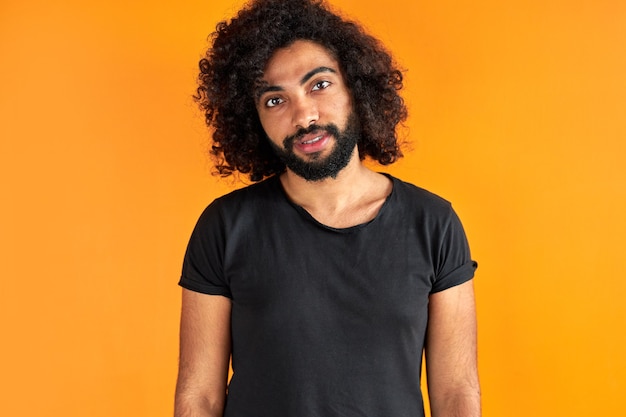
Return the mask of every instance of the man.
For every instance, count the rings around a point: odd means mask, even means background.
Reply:
[[[176,416],[277,417],[415,417],[424,415],[420,378],[422,354],[425,350],[429,397],[433,417],[480,416],[480,397],[476,366],[476,336],[472,279],[475,269],[461,224],[448,202],[420,188],[366,168],[361,161],[367,156],[385,165],[401,157],[395,127],[406,118],[406,109],[398,93],[403,78],[382,46],[358,26],[337,16],[318,0],[256,0],[244,7],[232,21],[219,23],[206,57],[202,60],[197,98],[213,131],[213,151],[220,174],[245,173],[256,183],[215,200],[202,214],[191,237],[180,282],[183,287],[180,364],[176,396]],[[233,370],[232,380],[227,382],[230,359]]]

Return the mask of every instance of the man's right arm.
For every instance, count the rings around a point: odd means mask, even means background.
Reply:
[[[230,319],[231,315],[231,299],[222,296],[203,294],[183,289],[180,334],[180,348],[179,369],[175,399],[175,417],[222,417],[225,403],[231,346]]]

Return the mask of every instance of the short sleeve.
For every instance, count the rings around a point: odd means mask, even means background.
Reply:
[[[182,272],[179,285],[189,290],[206,294],[221,295],[232,298],[231,292],[224,275],[224,260],[225,238],[224,224],[219,207],[219,200],[216,200],[204,210],[194,228],[188,244],[183,262]]]
[[[472,260],[466,235],[460,220],[450,205],[449,212],[445,226],[439,242],[439,248],[437,254],[436,269],[436,274],[431,293],[438,292],[463,283],[473,278],[478,263]]]

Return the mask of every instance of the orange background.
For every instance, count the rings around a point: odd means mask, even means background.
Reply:
[[[197,61],[217,20],[230,16],[239,5],[226,1],[152,1],[2,0],[0,7],[0,170],[2,203],[0,207],[0,336],[0,414],[22,416],[171,416],[177,356],[179,290],[176,285],[186,242],[198,215],[209,201],[232,187],[210,176],[210,163],[202,154],[208,137],[192,99]],[[389,171],[452,200],[466,227],[479,268],[476,282],[480,331],[479,354],[485,416],[614,416],[626,414],[626,306],[625,297],[626,179],[626,3],[620,0],[533,0],[413,1],[335,0],[338,7],[361,21],[392,48],[406,72],[406,99],[410,107],[408,133],[414,150]]]

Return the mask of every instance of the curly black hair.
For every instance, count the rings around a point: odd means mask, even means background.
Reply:
[[[227,177],[236,171],[249,175],[251,181],[259,181],[266,177],[283,172],[285,166],[270,147],[256,110],[254,92],[258,81],[262,78],[265,65],[276,50],[287,46],[298,40],[314,41],[327,49],[338,61],[352,96],[361,131],[358,147],[360,159],[369,157],[384,165],[392,164],[402,155],[395,127],[407,118],[407,109],[398,91],[402,88],[402,74],[390,55],[378,40],[366,33],[357,23],[344,19],[330,10],[323,0],[253,0],[242,8],[230,22],[221,21],[211,35],[212,45],[200,61],[199,87],[194,97],[204,114],[206,123],[212,131],[213,142],[210,152],[216,159],[217,174]]]

